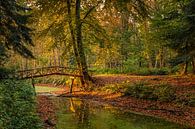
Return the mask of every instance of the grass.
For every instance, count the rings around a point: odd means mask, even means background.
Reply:
[[[59,88],[53,87],[39,86],[36,86],[35,89],[37,93],[50,92],[61,91],[63,89]]]

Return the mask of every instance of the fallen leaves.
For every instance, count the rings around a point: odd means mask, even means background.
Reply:
[[[38,95],[37,98],[38,107],[37,108],[38,113],[44,124],[44,127],[50,127],[50,129],[54,129],[54,127],[56,123],[56,117],[55,113],[56,109],[54,104],[52,102],[48,96]]]

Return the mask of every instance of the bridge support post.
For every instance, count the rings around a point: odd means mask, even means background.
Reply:
[[[72,95],[74,81],[75,78],[73,77],[71,77],[71,81],[70,88],[70,92]]]
[[[35,96],[36,94],[35,86],[34,79],[35,78],[31,78],[31,82],[34,90]]]

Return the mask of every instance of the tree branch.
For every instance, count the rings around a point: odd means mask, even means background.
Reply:
[[[87,12],[84,17],[83,19],[86,19],[90,13],[94,10],[96,6],[92,6]]]
[[[98,1],[97,5],[91,7],[87,12],[83,18],[83,20],[87,18],[90,13],[102,2],[100,1]]]

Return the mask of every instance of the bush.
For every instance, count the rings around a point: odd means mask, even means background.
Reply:
[[[177,96],[176,102],[183,105],[187,105],[193,107],[195,107],[195,94],[189,93],[185,94],[184,94]]]
[[[13,70],[0,67],[0,78],[7,77],[8,74],[13,71]]]
[[[99,74],[130,74],[141,75],[145,76],[150,75],[168,75],[170,73],[170,69],[168,68],[151,68],[153,69],[145,68],[129,67],[125,66],[127,67],[125,67],[121,70],[120,68],[113,69],[115,68],[111,69],[107,68],[94,68],[90,70],[94,72],[92,73]]]
[[[126,92],[125,90],[124,95],[126,95],[142,99],[149,99],[156,100],[157,98],[158,97],[154,94],[153,93],[153,88],[150,87],[145,85],[145,83],[141,82],[140,83],[136,83],[127,87]]]
[[[24,81],[8,80],[1,81],[3,80],[0,81],[0,115],[1,113],[0,122],[0,127],[3,127],[3,129],[40,129],[41,127],[40,121],[39,118],[36,113],[35,103],[34,90],[31,85],[30,85]]]
[[[141,68],[136,70],[133,72],[133,74],[146,76],[149,75],[168,75],[170,73],[168,68],[151,68],[153,69],[145,68]]]
[[[105,68],[94,68],[89,70],[93,72],[93,74],[119,74],[123,72],[119,69],[115,69]]]
[[[162,101],[168,102],[176,99],[176,97],[174,93],[175,93],[175,91],[171,86],[167,85],[150,86],[147,85],[142,82],[138,83],[136,83],[132,85],[129,85],[126,89],[124,93],[124,95],[129,96],[135,97],[141,99],[157,100]]]
[[[107,85],[100,89],[102,91],[104,91],[108,93],[123,93],[124,92],[124,88],[125,90],[127,86],[126,84],[111,84]]]
[[[167,102],[172,101],[176,99],[175,91],[170,85],[162,84],[160,85],[158,85],[154,87],[154,92],[153,93],[158,96],[158,100],[160,101],[164,101]]]
[[[153,100],[157,100],[163,102],[172,102],[183,105],[187,105],[193,107],[195,107],[195,95],[192,93],[188,93],[177,96],[175,92],[177,91],[170,85],[165,84],[153,85],[153,86],[145,84],[146,83],[140,82],[139,83],[131,84],[130,84],[127,86],[126,87],[124,93],[125,96],[130,96],[141,99]]]

